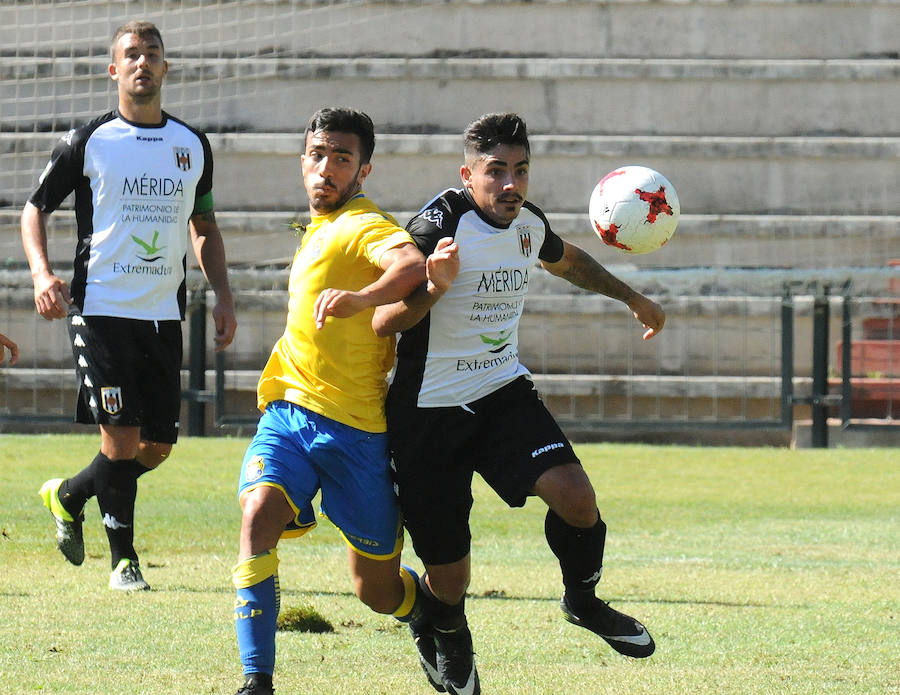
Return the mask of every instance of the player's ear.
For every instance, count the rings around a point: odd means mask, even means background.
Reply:
[[[117,65],[113,62],[108,65],[108,72],[112,80],[116,81],[118,76],[117,73]]]
[[[361,186],[364,181],[372,171],[372,166],[373,166],[371,162],[368,162],[360,166],[359,172],[357,176],[357,185]]]
[[[471,179],[472,173],[471,169],[464,163],[460,168],[460,176],[463,183],[464,187],[468,187],[469,183]]]

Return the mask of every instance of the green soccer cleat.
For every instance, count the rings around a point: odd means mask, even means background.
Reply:
[[[58,497],[59,488],[64,479],[58,478],[46,481],[41,487],[39,493],[44,505],[51,512],[56,524],[56,534],[57,546],[60,551],[69,562],[77,566],[83,563],[85,555],[82,524],[83,520],[83,513],[79,514],[77,519],[63,507]]]
[[[150,586],[143,578],[138,564],[127,558],[120,560],[115,569],[111,572],[109,586],[112,589],[122,591],[141,591],[150,590]]]

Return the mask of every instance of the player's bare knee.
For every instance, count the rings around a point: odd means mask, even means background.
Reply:
[[[156,468],[164,462],[169,456],[173,448],[173,444],[142,441],[139,447],[137,458],[138,462],[145,467],[152,470]]]
[[[599,513],[595,499],[571,506],[569,513],[563,518],[569,525],[580,528],[589,528],[595,525],[599,517]]]
[[[402,588],[399,584],[399,575],[398,584],[395,591],[391,591],[383,582],[370,581],[357,577],[354,582],[355,592],[360,601],[376,613],[389,614],[395,610],[402,599]]]
[[[469,578],[460,576],[458,577],[437,578],[429,573],[429,586],[432,592],[440,601],[449,605],[456,605],[462,600],[468,587],[469,582]]]

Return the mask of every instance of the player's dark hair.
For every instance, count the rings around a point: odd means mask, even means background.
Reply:
[[[358,135],[361,147],[360,156],[360,164],[369,163],[375,147],[374,125],[370,117],[363,112],[353,109],[341,107],[327,107],[319,110],[311,117],[306,128],[304,136],[304,142],[309,134],[319,131],[348,133]]]
[[[478,119],[469,124],[463,135],[464,141],[464,150],[467,157],[485,154],[489,152],[499,145],[516,146],[522,146],[530,158],[530,148],[525,121],[515,113],[492,113],[483,115]]]
[[[110,54],[113,61],[115,61],[115,49],[120,38],[126,34],[134,34],[145,40],[152,37],[159,41],[160,47],[164,54],[164,46],[160,31],[155,24],[147,21],[133,20],[117,28],[113,36],[110,46]]]

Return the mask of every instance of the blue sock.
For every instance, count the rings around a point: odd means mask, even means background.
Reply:
[[[275,640],[278,614],[280,606],[280,591],[277,571],[278,563],[276,552],[272,549],[238,563],[233,570],[233,581],[236,588],[235,617],[235,628],[244,674],[259,673],[273,674],[275,663]]]

